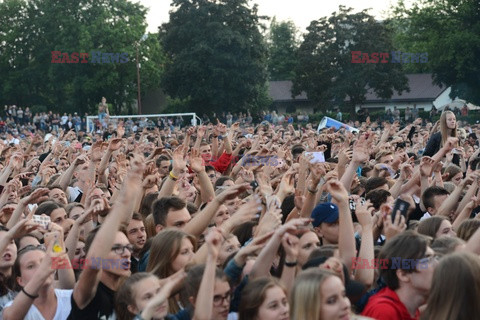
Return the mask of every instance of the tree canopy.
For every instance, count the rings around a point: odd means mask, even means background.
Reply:
[[[95,110],[95,104],[105,95],[117,108],[117,114],[122,105],[130,106],[137,93],[136,81],[135,46],[145,32],[146,26],[145,20],[146,10],[143,6],[124,0],[59,0],[7,0],[0,3],[0,72],[1,101],[5,104],[31,105],[42,105],[58,111],[77,111],[86,112]],[[128,63],[111,63],[103,64],[87,63],[52,63],[51,51],[59,51],[67,54],[97,51],[105,53],[128,53]],[[144,90],[150,85],[158,86],[162,55],[157,37],[152,37],[140,46],[140,58],[144,53],[148,55],[142,64],[142,78],[146,80]]]
[[[271,23],[267,39],[269,54],[268,64],[269,80],[293,80],[295,75],[294,71],[297,63],[296,50],[298,49],[297,32],[298,32],[295,25],[292,21],[285,21],[277,22],[275,18],[274,18]]]
[[[381,97],[386,99],[390,98],[394,90],[401,92],[408,89],[407,80],[399,63],[352,63],[352,51],[358,51],[370,53],[377,52],[391,52],[393,48],[392,43],[392,33],[384,23],[377,21],[365,11],[352,13],[353,9],[340,6],[339,11],[334,13],[329,17],[324,17],[311,22],[303,41],[298,51],[298,62],[294,84],[294,95],[304,90],[310,99],[321,109],[325,110],[335,106],[348,106],[352,112],[354,106],[362,104],[365,100],[367,88],[371,88]]]
[[[162,42],[167,58],[165,69],[162,80],[162,87],[171,97],[186,100],[188,109],[201,112],[237,111],[259,106],[264,100],[266,90],[267,70],[266,66],[267,56],[267,49],[260,31],[262,17],[258,16],[256,5],[250,7],[247,0],[220,0],[216,1],[200,0],[173,0],[170,21],[161,27]]]
[[[478,0],[421,0],[414,3],[409,10],[402,1],[393,9],[392,19],[395,23],[396,29],[396,35],[395,39],[398,47],[411,52],[427,52],[429,63],[424,65],[412,65],[415,71],[432,72],[436,83],[452,86],[451,98],[459,97],[480,105],[480,6]]]

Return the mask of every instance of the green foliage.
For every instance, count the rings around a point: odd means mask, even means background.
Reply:
[[[262,36],[259,29],[261,17],[257,15],[257,5],[249,9],[248,0],[219,0],[214,2],[206,0],[173,0],[170,21],[162,26],[162,42],[167,58],[165,69],[162,79],[162,86],[171,97],[182,99],[190,99],[190,111],[203,112],[239,111],[261,104],[262,97],[265,93],[267,76],[266,68],[267,50]]]
[[[312,21],[298,51],[298,64],[293,88],[294,94],[299,94],[302,90],[307,92],[309,98],[325,111],[338,104],[342,109],[354,114],[354,106],[364,103],[368,87],[372,88],[378,96],[387,99],[391,97],[394,91],[401,92],[408,89],[407,79],[403,73],[401,64],[393,63],[352,63],[352,51],[370,52],[378,52],[393,51],[386,49],[393,48],[390,28],[384,23],[375,21],[374,17],[367,14],[366,10],[356,13],[352,13],[353,9],[340,6],[339,12],[333,13],[331,17],[325,17]]]
[[[0,81],[0,104],[14,104],[25,106],[39,104],[60,112],[71,112],[75,111],[96,113],[98,103],[103,95],[114,107],[113,113],[120,113],[122,106],[130,106],[137,95],[136,79],[135,46],[145,32],[146,26],[145,19],[146,9],[139,4],[124,0],[111,1],[107,0],[8,0],[0,3]],[[140,60],[142,64],[142,89],[146,90],[153,86],[158,87],[160,67],[162,56],[158,39],[155,35],[140,45]],[[126,52],[130,61],[126,63],[94,64],[89,57],[89,63],[52,64],[51,51],[59,51],[68,53],[79,52],[90,53],[94,51],[119,53]],[[122,111],[132,112],[127,108]]]
[[[395,41],[406,52],[427,52],[429,62],[424,65],[410,66],[418,69],[414,71],[424,71],[433,72],[435,83],[443,83],[452,87],[450,98],[460,97],[475,104],[480,104],[480,90],[478,90],[480,82],[480,9],[478,0],[421,0],[415,2],[411,8],[407,9],[402,0],[393,11],[392,18],[394,22],[396,33]]]
[[[277,22],[275,18],[271,22],[269,33],[267,37],[267,41],[269,53],[268,65],[269,79],[273,81],[293,80],[295,76],[295,69],[297,61],[296,54],[296,50],[298,49],[297,34],[298,32],[295,25],[292,21],[287,21]]]

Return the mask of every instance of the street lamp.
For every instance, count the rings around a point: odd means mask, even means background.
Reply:
[[[137,93],[138,113],[141,114],[142,114],[141,102],[141,98],[140,79],[140,71],[139,54],[138,49],[140,42],[144,41],[148,38],[148,34],[144,34],[140,40],[141,41],[136,42],[136,59],[137,79]]]

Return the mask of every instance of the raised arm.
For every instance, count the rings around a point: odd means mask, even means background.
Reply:
[[[219,230],[212,229],[207,236],[205,240],[208,248],[208,253],[204,273],[200,284],[199,291],[195,304],[195,308],[193,320],[210,320],[212,317],[213,309],[214,287],[215,283],[216,263],[220,248],[223,241],[223,237]]]
[[[270,276],[270,269],[280,246],[283,237],[286,232],[297,232],[299,228],[306,227],[311,220],[309,219],[293,219],[288,222],[277,229],[276,230],[273,235],[262,250],[257,258],[253,267],[252,268],[249,278],[253,280],[257,278],[266,276],[266,277]]]
[[[201,188],[201,198],[203,203],[210,201],[215,197],[215,192],[212,184],[205,170],[205,166],[203,164],[203,159],[199,155],[198,151],[194,148],[191,153],[190,164],[190,168],[197,174]]]
[[[365,259],[368,261],[373,261],[374,257],[373,221],[372,214],[374,209],[371,205],[370,201],[368,201],[364,204],[358,199],[356,204],[356,208],[355,213],[359,222],[362,227],[361,238],[361,243],[359,252],[358,257],[360,259]],[[368,287],[372,285],[374,281],[375,271],[373,268],[358,268],[355,273],[355,279],[363,283]]]
[[[172,170],[169,176],[162,185],[161,189],[160,189],[158,198],[167,197],[172,195],[174,190],[175,185],[177,180],[180,176],[182,172],[186,169],[186,162],[184,158],[183,145],[174,150],[173,157]]]
[[[133,167],[126,178],[122,187],[120,197],[112,208],[94,239],[90,248],[87,254],[87,261],[91,261],[92,258],[106,257],[110,251],[121,222],[127,220],[132,213],[133,206],[135,201],[135,194],[141,192],[141,178],[144,168],[142,161],[136,160],[133,165]],[[100,279],[101,270],[94,268],[87,268],[82,272],[73,292],[73,298],[78,307],[82,309],[88,305],[95,295]]]
[[[338,206],[339,216],[339,235],[338,244],[340,256],[343,263],[347,266],[348,270],[351,270],[352,262],[352,258],[354,258],[356,254],[356,250],[354,234],[354,229],[352,217],[350,210],[348,192],[338,180],[330,180],[326,185],[327,190],[332,197],[332,202]]]
[[[196,236],[200,236],[208,226],[214,217],[220,205],[221,205],[227,200],[233,199],[251,187],[247,184],[233,186],[225,190],[221,193],[190,221],[187,224],[183,230],[188,233]]]

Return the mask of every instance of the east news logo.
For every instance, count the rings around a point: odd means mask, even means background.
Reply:
[[[105,53],[98,51],[92,51],[91,54],[83,52],[82,53],[74,52],[70,54],[66,52],[56,51],[52,51],[51,54],[52,58],[51,63],[100,63],[104,64],[119,63],[124,63],[129,62],[128,53]],[[86,60],[89,58],[90,56],[90,60]]]
[[[370,53],[359,51],[351,51],[352,58],[351,63],[366,63],[370,64],[383,63],[388,63],[390,60],[390,63],[428,63],[428,52],[418,53],[410,53],[398,51],[392,51],[390,56],[388,52],[376,52]]]

